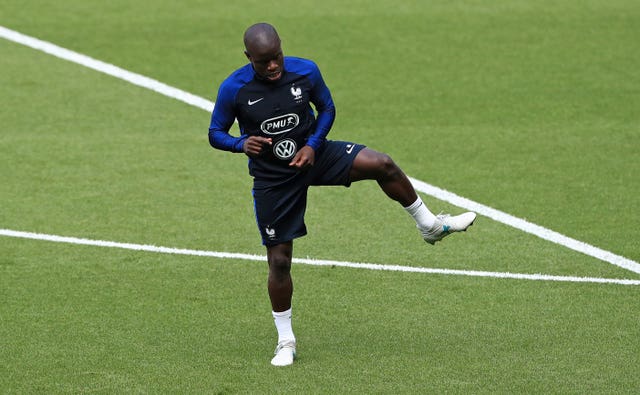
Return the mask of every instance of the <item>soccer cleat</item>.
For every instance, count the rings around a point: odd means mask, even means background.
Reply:
[[[451,216],[448,214],[440,214],[436,216],[436,222],[433,227],[426,229],[419,228],[424,240],[428,243],[433,245],[438,241],[442,240],[446,236],[454,232],[466,231],[469,226],[473,225],[476,218],[476,213],[468,212],[455,216]]]
[[[275,350],[275,356],[271,359],[271,364],[275,366],[286,366],[291,365],[296,357],[296,344],[294,340],[290,340],[279,342]]]

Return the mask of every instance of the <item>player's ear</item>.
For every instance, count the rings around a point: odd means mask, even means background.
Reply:
[[[245,50],[244,53],[248,60],[251,60],[251,57],[249,53],[247,53],[249,52]]]

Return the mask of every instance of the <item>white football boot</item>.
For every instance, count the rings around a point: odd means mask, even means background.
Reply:
[[[292,365],[296,356],[296,345],[295,341],[290,340],[286,340],[279,343],[275,350],[275,356],[271,359],[271,364],[275,366],[285,366]]]
[[[466,231],[469,226],[473,225],[476,218],[476,213],[472,212],[468,212],[455,216],[451,216],[448,214],[440,214],[436,216],[437,219],[435,225],[428,229],[418,228],[426,242],[433,245],[438,241],[442,240],[446,236],[454,232]]]

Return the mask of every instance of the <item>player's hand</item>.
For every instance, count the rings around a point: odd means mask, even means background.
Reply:
[[[263,151],[265,147],[272,145],[272,139],[260,136],[249,136],[245,141],[243,145],[243,152],[247,155],[251,157],[255,157],[260,155]]]
[[[288,166],[295,168],[299,170],[305,170],[313,166],[315,162],[315,151],[311,146],[305,145],[298,151]]]

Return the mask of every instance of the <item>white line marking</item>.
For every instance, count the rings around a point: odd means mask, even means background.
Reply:
[[[640,274],[640,263],[577,240],[495,209],[459,196],[453,193],[416,179],[410,178],[416,190],[459,207],[476,212],[502,223],[552,242],[631,271]],[[144,76],[137,74],[58,46],[48,42],[40,40],[0,26],[0,37],[84,66],[129,82],[135,85],[143,87],[209,112],[213,109],[214,103],[208,100],[162,83]]]
[[[416,179],[410,178],[415,189],[438,199],[480,214],[502,223],[552,242],[631,271],[640,274],[640,264],[632,260],[569,237],[563,235],[557,232],[529,222],[506,213],[492,208],[457,195],[453,193]]]
[[[126,81],[138,86],[152,90],[161,94],[175,99],[210,112],[213,110],[214,103],[208,100],[176,88],[139,74],[128,71],[116,66],[58,46],[54,44],[31,37],[4,27],[0,26],[0,36],[8,40],[21,44],[57,57],[92,69]]]
[[[292,262],[296,263],[317,266],[331,266],[373,270],[451,275],[524,280],[584,283],[594,283],[628,285],[640,285],[640,280],[603,278],[564,276],[556,276],[540,274],[525,274],[502,272],[459,270],[392,265],[348,262],[341,261],[294,258]],[[10,237],[80,245],[84,245],[158,253],[229,259],[233,259],[265,262],[267,257],[258,255],[174,248],[158,246],[89,239],[19,231],[0,229],[0,235]]]

